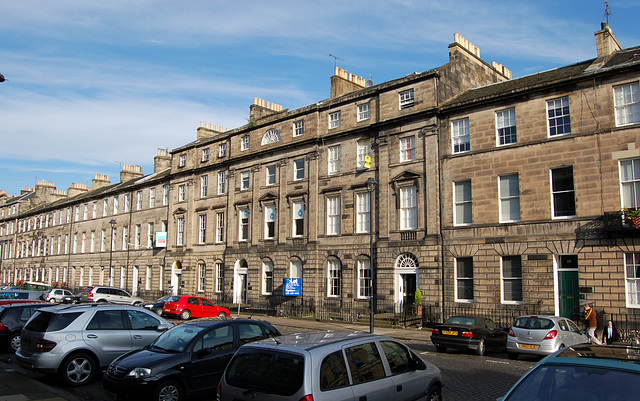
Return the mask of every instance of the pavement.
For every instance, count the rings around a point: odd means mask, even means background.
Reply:
[[[24,375],[12,368],[4,360],[0,360],[0,401],[26,401],[30,400],[49,401],[59,401],[78,400],[78,398],[65,391],[64,389],[51,387],[31,377]],[[278,328],[286,327],[292,330],[309,331],[338,330],[370,332],[369,325],[346,323],[334,321],[319,321],[312,319],[303,319],[283,317],[277,317],[258,315],[232,314],[231,318],[249,318],[267,321]],[[374,327],[375,334],[393,337],[403,341],[415,341],[430,342],[430,330],[426,329],[422,330],[414,328],[403,329],[384,327]]]

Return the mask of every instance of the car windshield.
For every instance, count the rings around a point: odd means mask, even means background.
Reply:
[[[151,345],[151,347],[167,351],[180,352],[184,351],[186,347],[191,341],[203,328],[199,326],[186,324],[184,325],[177,326],[167,331],[158,337]]]
[[[535,329],[546,330],[553,328],[554,323],[551,319],[534,316],[524,316],[516,319],[514,327],[519,328],[537,330]]]
[[[304,359],[302,355],[282,352],[274,352],[266,350],[249,350],[244,352],[238,351],[226,370],[226,379],[229,385],[256,392],[262,392],[282,396],[292,396],[302,387],[304,372]]]
[[[610,369],[603,366],[583,366],[557,365],[541,365],[523,379],[505,401],[556,400],[588,400],[592,401],[629,400],[628,395],[636,395],[640,393],[640,375],[636,372],[632,372]]]
[[[453,316],[455,317],[451,317],[444,323],[447,324],[464,325],[473,326],[475,323],[475,319],[471,317]]]

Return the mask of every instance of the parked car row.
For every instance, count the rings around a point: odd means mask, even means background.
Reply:
[[[483,356],[487,350],[506,351],[510,359],[517,359],[520,354],[549,355],[567,346],[590,342],[585,330],[580,330],[575,322],[567,318],[556,316],[541,316],[522,316],[518,317],[512,327],[508,329],[499,326],[490,319],[476,316],[452,316],[441,325],[437,325],[432,329],[431,340],[438,352],[444,352],[449,348],[474,351],[478,355]]]

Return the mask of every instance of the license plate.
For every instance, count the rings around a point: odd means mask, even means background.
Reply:
[[[458,335],[458,331],[445,330],[444,329],[442,333],[445,335],[449,335],[456,336]]]
[[[170,312],[170,309],[164,309],[165,312]]]
[[[538,346],[536,345],[524,344],[520,344],[520,348],[523,349],[532,349],[534,350],[538,348]]]

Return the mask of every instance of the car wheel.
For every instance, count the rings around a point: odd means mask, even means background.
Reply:
[[[66,358],[61,365],[59,371],[62,377],[62,380],[68,385],[74,387],[83,385],[91,381],[95,374],[96,368],[96,363],[91,356],[85,353],[77,353]]]
[[[476,354],[479,356],[484,356],[486,351],[486,347],[485,340],[481,340],[478,344],[476,351]]]
[[[226,316],[225,312],[221,311],[220,311],[217,316],[218,318],[223,319],[221,318],[226,318]]]
[[[54,298],[50,298],[48,302],[52,303],[56,303],[56,299]]]
[[[511,352],[507,352],[507,355],[509,359],[513,360],[517,360],[518,358],[518,353]]]
[[[15,333],[9,337],[7,343],[7,347],[10,351],[14,352],[18,350],[20,348],[21,338],[21,334],[19,333]]]
[[[180,314],[180,318],[183,320],[188,320],[191,316],[191,312],[188,310],[183,310]]]
[[[105,303],[108,301],[105,299],[100,299],[96,302],[99,303]]]
[[[153,401],[180,401],[182,398],[182,390],[180,386],[177,382],[172,380],[168,380],[160,383],[156,388],[153,398]]]
[[[427,400],[432,401],[441,401],[442,399],[441,390],[441,386],[439,385],[434,385],[431,389],[427,397]]]
[[[447,352],[446,351],[447,347],[445,346],[440,345],[436,345],[436,350],[441,353]]]
[[[163,307],[159,307],[155,309],[155,313],[160,316],[162,316],[163,312]]]

